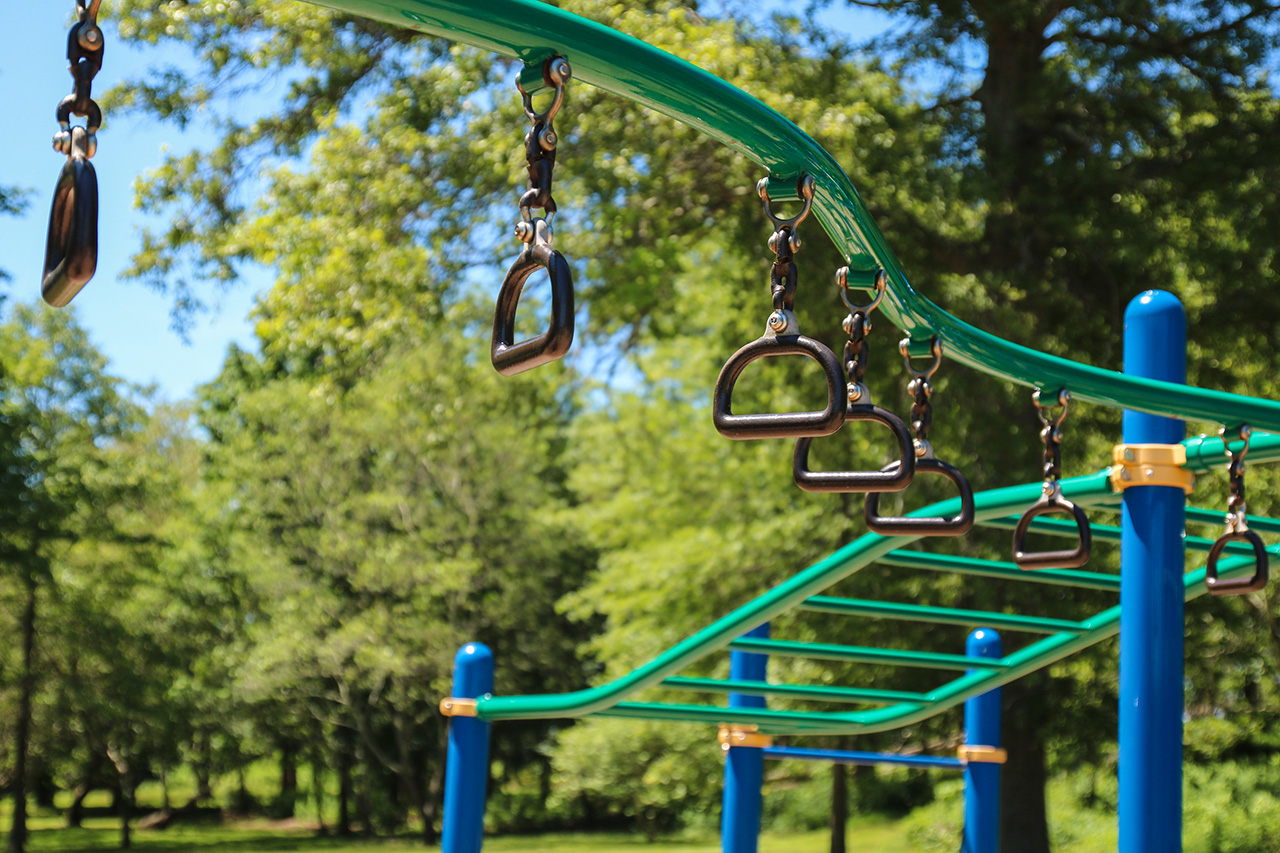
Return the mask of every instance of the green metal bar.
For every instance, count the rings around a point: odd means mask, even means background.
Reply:
[[[1061,631],[1079,633],[1084,631],[1076,621],[983,611],[824,596],[815,596],[806,600],[799,609],[837,614],[866,616],[870,618],[891,619],[963,626],[985,626],[1037,633],[1053,634]]]
[[[609,683],[571,693],[489,697],[478,701],[477,714],[485,720],[577,717],[605,709],[637,691],[656,684],[694,662],[722,648],[742,634],[788,610],[899,547],[916,540],[910,537],[883,537],[870,532],[709,625],[647,663]],[[976,519],[999,516],[1031,504],[1041,494],[1041,484],[1035,483],[987,491],[975,496]],[[1110,493],[1104,473],[1062,480],[1063,493],[1071,500],[1084,502]],[[959,498],[953,498],[915,511],[909,515],[948,515],[960,511]]]
[[[885,268],[890,285],[880,312],[915,339],[940,336],[948,358],[1017,383],[1050,388],[1068,387],[1077,400],[1208,422],[1246,422],[1261,430],[1280,431],[1280,403],[1135,377],[1043,354],[990,335],[944,312],[913,289],[901,265],[839,162],[794,124],[753,97],[689,63],[628,36],[535,0],[338,0],[316,0],[321,5],[518,58],[531,64],[555,53],[570,59],[575,78],[677,119],[761,164],[776,180],[777,190],[803,172],[817,179],[813,212],[857,272]]]
[[[808,658],[944,669],[999,669],[1005,666],[1000,659],[970,657],[963,655],[883,648],[751,638],[742,638],[730,644],[730,649],[774,655],[796,656]]]
[[[936,571],[943,571],[967,575],[1119,592],[1120,580],[1118,575],[1072,570],[1045,570],[1029,571],[1021,569],[1011,562],[992,561],[946,554],[906,550],[895,550],[876,561],[880,565]]]
[[[1186,518],[1187,522],[1201,523],[1221,526],[1225,524],[1225,509],[1216,510],[1187,507],[1186,512]],[[1246,515],[1248,526],[1258,532],[1267,533],[1280,533],[1280,519],[1276,519],[1262,516]]]
[[[676,676],[663,680],[662,686],[677,689],[704,692],[725,693],[732,692],[763,696],[776,695],[821,701],[884,705],[905,702],[921,702],[925,698],[923,694],[913,692],[823,685],[774,684],[762,681],[681,677]]]
[[[1075,538],[1078,534],[1075,522],[1056,518],[1042,518],[1033,521],[1030,526],[1030,530],[1047,534]],[[1119,542],[1120,530],[1118,526],[1091,523],[1090,527],[1095,541]],[[1185,536],[1187,550],[1206,553],[1211,549],[1216,540],[1197,536]],[[1019,516],[1008,516],[977,522],[983,526],[1000,529],[1013,529],[1019,521]],[[1225,553],[1252,554],[1252,546],[1245,543],[1228,543]]]
[[[747,708],[731,708],[720,706],[660,703],[623,702],[609,708],[595,712],[590,716],[615,717],[665,721],[722,724],[734,723],[759,726],[762,733],[825,733],[830,725],[814,716],[814,712]]]

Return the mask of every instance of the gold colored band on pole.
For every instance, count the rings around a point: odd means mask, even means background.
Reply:
[[[452,717],[477,717],[477,700],[470,698],[455,698],[451,697],[441,700],[439,708],[442,715]]]
[[[738,726],[720,725],[718,733],[718,740],[723,751],[727,751],[732,747],[750,747],[761,748],[773,746],[773,740],[771,736],[758,733],[757,726]]]
[[[1005,764],[1007,760],[1007,751],[1003,748],[981,745],[972,745],[966,744],[960,746],[957,751],[957,756],[962,763],[984,763]]]
[[[1120,491],[1133,486],[1167,486],[1180,488],[1189,493],[1194,488],[1194,475],[1183,467],[1186,463],[1186,448],[1180,444],[1118,444],[1113,449],[1113,465],[1110,470],[1109,480],[1114,491]]]

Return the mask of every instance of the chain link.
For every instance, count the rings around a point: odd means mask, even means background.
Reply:
[[[762,178],[757,184],[757,192],[761,200],[763,210],[775,228],[768,241],[768,246],[776,254],[770,273],[771,298],[773,313],[770,318],[770,326],[779,333],[787,327],[786,318],[780,313],[793,311],[798,279],[798,274],[793,257],[802,245],[798,235],[798,226],[810,213],[815,185],[813,176],[803,175],[797,180],[797,193],[803,201],[801,212],[790,218],[780,218],[773,213],[768,192],[768,178]]]
[[[92,81],[101,69],[104,51],[104,36],[96,21],[100,0],[92,0],[87,6],[83,1],[76,4],[77,21],[68,33],[67,52],[69,70],[74,80],[73,93],[60,100],[55,114],[60,128],[53,140],[54,149],[67,156],[73,155],[73,135],[70,123],[72,115],[86,118],[86,134],[82,156],[92,158],[96,152],[96,134],[102,123],[101,107],[92,99]]]
[[[517,88],[521,95],[524,110],[532,125],[525,136],[528,188],[518,201],[522,220],[516,227],[516,235],[522,242],[532,243],[537,232],[532,223],[531,211],[536,208],[543,210],[548,227],[546,231],[548,244],[551,238],[550,224],[558,209],[552,191],[552,185],[558,139],[553,122],[564,101],[565,85],[572,76],[570,64],[563,57],[553,57],[544,64],[543,77],[546,84],[554,88],[553,101],[543,112],[537,112],[532,105],[532,95],[517,80]]]
[[[908,394],[912,397],[911,416],[911,424],[915,434],[914,448],[918,458],[933,458],[933,449],[928,437],[933,418],[931,397],[933,389],[930,379],[940,366],[942,357],[942,342],[936,335],[930,339],[930,351],[934,360],[930,366],[921,372],[913,367],[909,349],[911,338],[905,338],[900,341],[899,348],[911,377],[907,387]]]
[[[876,294],[871,303],[863,306],[855,306],[849,300],[847,294],[849,268],[843,266],[836,274],[842,300],[850,312],[843,321],[842,327],[848,338],[843,351],[843,358],[847,382],[847,398],[850,405],[869,403],[869,391],[862,380],[868,365],[870,348],[865,336],[872,330],[870,315],[879,304],[887,286],[887,276],[884,270],[877,271],[875,279]]]
[[[1240,533],[1248,530],[1246,514],[1247,509],[1246,504],[1244,475],[1245,471],[1245,457],[1248,451],[1252,430],[1247,424],[1238,427],[1238,436],[1243,442],[1243,447],[1238,451],[1232,451],[1227,440],[1225,427],[1218,431],[1224,442],[1224,451],[1229,459],[1228,472],[1229,495],[1228,500],[1228,511],[1225,518],[1228,533]]]
[[[1042,389],[1036,388],[1032,395],[1038,417],[1042,424],[1040,437],[1044,446],[1043,465],[1044,491],[1048,494],[1060,494],[1061,464],[1061,425],[1067,414],[1070,395],[1067,389],[1059,389],[1052,403],[1041,403]],[[1054,417],[1049,417],[1047,410],[1061,407],[1061,411]]]

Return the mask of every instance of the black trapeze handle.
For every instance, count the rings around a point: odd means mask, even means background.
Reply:
[[[962,506],[958,514],[950,517],[936,517],[878,516],[879,493],[873,492],[867,495],[864,513],[865,520],[870,530],[883,536],[958,536],[967,533],[974,525],[976,509],[972,489],[967,479],[959,469],[946,462],[932,458],[922,458],[915,461],[916,475],[923,473],[937,474],[949,480],[957,486]],[[900,464],[895,462],[886,467],[886,471],[894,468]]]
[[[98,251],[98,187],[94,167],[86,155],[87,134],[83,127],[72,128],[72,152],[61,170],[54,193],[49,222],[42,282],[42,296],[47,303],[55,307],[66,306],[95,274]]]
[[[842,365],[834,353],[819,341],[798,334],[790,335],[764,336],[744,346],[732,355],[722,368],[713,390],[713,421],[718,431],[727,438],[738,440],[778,438],[797,438],[827,436],[839,430],[845,419],[845,383]],[[761,358],[802,354],[818,361],[826,376],[828,396],[827,406],[821,411],[735,415],[732,411],[732,394],[735,383],[748,364]]]
[[[868,421],[882,424],[892,431],[898,443],[899,461],[879,471],[811,471],[808,466],[809,449],[813,439],[808,437],[797,438],[793,459],[793,476],[797,485],[804,491],[819,493],[853,493],[901,491],[909,486],[916,471],[916,459],[911,435],[905,423],[893,413],[874,405],[848,405],[844,417],[845,422]]]
[[[505,277],[497,299],[492,337],[491,360],[496,370],[503,375],[511,376],[562,358],[570,349],[574,333],[574,296],[570,266],[562,255],[545,243],[536,242],[523,250]],[[552,295],[550,320],[547,330],[537,337],[515,342],[515,321],[517,308],[524,285],[530,275],[540,268],[546,269],[550,277]]]
[[[1227,532],[1215,541],[1208,555],[1206,566],[1206,585],[1212,594],[1222,596],[1244,594],[1262,590],[1267,584],[1269,577],[1269,558],[1262,540],[1251,530]],[[1241,577],[1228,580],[1219,578],[1217,564],[1220,556],[1229,544],[1237,541],[1247,542],[1252,546],[1255,560],[1255,569],[1252,577]]]
[[[1052,496],[1046,495],[1030,507],[1019,520],[1013,535],[1013,561],[1023,570],[1055,569],[1070,569],[1082,567],[1089,561],[1091,554],[1091,528],[1084,509],[1059,495]],[[1031,525],[1036,518],[1053,513],[1068,513],[1075,519],[1079,539],[1075,549],[1038,552],[1027,552],[1025,541]]]

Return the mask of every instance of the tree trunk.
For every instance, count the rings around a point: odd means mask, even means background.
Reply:
[[[29,571],[25,573],[26,598],[20,628],[21,633],[22,655],[18,717],[15,722],[14,759],[14,772],[12,784],[13,816],[8,842],[8,853],[23,853],[27,834],[27,796],[26,792],[28,752],[35,680],[33,663],[34,639],[37,611],[37,581],[33,573]]]
[[[848,801],[847,768],[844,764],[836,763],[832,765],[832,778],[830,824],[830,853],[846,853],[846,828],[848,816]]]
[[[83,814],[83,803],[85,798],[93,789],[89,782],[85,781],[77,785],[73,792],[73,799],[66,812],[66,823],[68,828],[78,828],[82,826]]]
[[[278,807],[283,817],[293,817],[295,813],[295,806],[297,798],[298,781],[297,770],[297,751],[293,744],[286,744],[281,751],[280,759],[281,779]]]
[[[197,738],[196,747],[197,761],[194,768],[197,781],[197,791],[194,798],[196,802],[212,799],[211,777],[212,757],[211,738],[208,731],[202,731]]]
[[[337,835],[348,836],[352,834],[351,817],[352,780],[351,773],[351,751],[349,739],[339,730],[338,745],[338,770],[339,778]]]
[[[118,788],[115,801],[120,821],[120,849],[129,849],[132,842],[130,824],[132,816],[133,788],[134,781],[133,764],[129,749],[108,745],[107,753],[117,771],[117,782]]]
[[[324,819],[325,792],[324,783],[325,766],[323,762],[323,755],[319,748],[311,751],[310,757],[311,777],[311,786],[315,800],[318,831],[322,834],[326,834],[326,827]]]
[[[1045,746],[1040,726],[1043,716],[1036,712],[1036,683],[1044,676],[1031,676],[1004,687],[1007,706],[1004,715],[1004,745],[1008,752],[1008,762],[1003,769],[1001,787],[1001,821],[1000,848],[1003,853],[1050,853],[1047,827]]]

